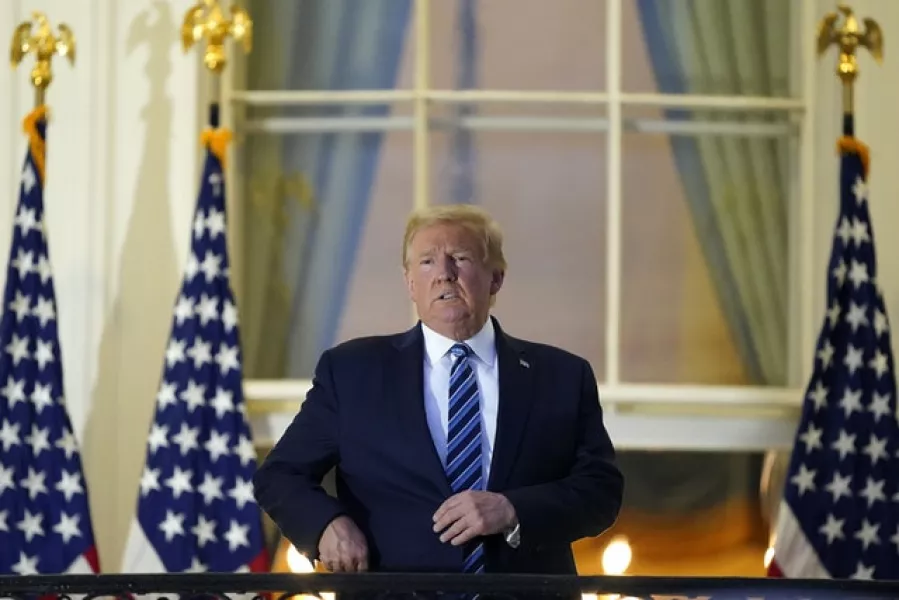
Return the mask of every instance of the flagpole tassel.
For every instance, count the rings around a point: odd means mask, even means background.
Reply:
[[[201,142],[204,147],[208,147],[211,152],[216,156],[222,165],[223,171],[226,166],[227,147],[233,137],[231,131],[226,128],[219,128],[217,129],[208,129],[204,130],[201,136]]]
[[[843,136],[838,139],[837,148],[839,154],[850,153],[854,153],[858,154],[861,160],[866,179],[869,173],[870,157],[870,152],[868,146],[854,137],[850,136]]]
[[[32,154],[35,165],[38,171],[38,175],[42,184],[44,183],[46,152],[45,141],[38,131],[38,122],[46,121],[47,115],[47,109],[45,105],[41,105],[36,108],[27,115],[23,121],[23,130],[28,137],[30,154]]]

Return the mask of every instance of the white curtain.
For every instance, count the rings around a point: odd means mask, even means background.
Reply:
[[[787,374],[787,174],[784,168],[788,141],[778,138],[722,136],[671,136],[671,149],[686,193],[695,230],[732,335],[752,384],[785,385]],[[788,46],[791,31],[789,3],[778,0],[637,0],[645,41],[660,92],[713,95],[788,96]],[[636,454],[621,457],[629,479],[629,502],[646,510],[687,513],[735,498],[758,495],[760,458],[736,454]],[[777,117],[763,114],[751,115],[669,110],[668,119],[702,121],[728,120],[771,122]]]
[[[342,132],[250,137],[246,144],[248,163],[247,215],[245,232],[247,267],[246,296],[242,310],[248,320],[247,371],[249,377],[309,377],[321,351],[334,344],[369,206],[375,170],[379,160],[383,136],[381,132]],[[261,45],[250,57],[251,89],[390,89],[394,87],[410,21],[411,0],[305,0],[280,3],[256,0],[251,7],[260,31],[273,32],[273,36],[262,36]],[[255,116],[270,114],[318,117],[387,115],[390,107],[382,106],[310,107],[254,111]]]

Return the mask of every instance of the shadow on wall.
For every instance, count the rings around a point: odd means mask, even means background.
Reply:
[[[165,89],[171,69],[170,51],[177,42],[177,25],[167,2],[155,2],[153,9],[142,13],[132,22],[127,35],[127,50],[129,54],[143,47],[148,57],[144,72],[150,87],[147,102],[141,111],[141,124],[133,137],[143,141],[138,178],[126,234],[122,248],[116,298],[105,323],[100,345],[97,377],[92,406],[84,438],[87,475],[91,485],[92,514],[104,516],[94,521],[103,572],[119,572],[129,523],[136,506],[138,481],[145,457],[145,450],[174,302],[179,283],[180,266],[174,253],[169,200],[169,144],[172,133],[173,102]]]

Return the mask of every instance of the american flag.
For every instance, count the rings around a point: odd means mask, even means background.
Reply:
[[[828,271],[826,316],[817,342],[814,368],[807,389],[779,512],[774,551],[768,574],[795,578],[899,579],[899,431],[894,363],[890,342],[890,328],[881,291],[877,283],[874,238],[868,207],[867,149],[850,135],[841,139],[840,205]]]
[[[30,143],[23,167],[3,299],[3,315],[0,323],[0,447],[0,574],[36,574],[89,573],[99,571],[86,485],[79,450],[65,404],[61,353],[58,335],[56,302],[47,240],[45,236],[43,198],[46,130],[45,110],[39,108],[24,120]]]
[[[175,302],[173,319],[140,485],[136,511],[125,551],[123,572],[231,572],[262,571],[268,568],[263,536],[261,511],[255,502],[252,483],[257,461],[242,392],[242,371],[237,309],[229,281],[223,164],[225,131],[206,131],[206,157],[192,229],[190,251],[180,292]]]

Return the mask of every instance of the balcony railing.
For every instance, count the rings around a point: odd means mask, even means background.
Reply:
[[[899,581],[883,582],[746,578],[705,578],[614,576],[481,575],[382,573],[357,574],[244,574],[74,575],[0,576],[0,598],[30,599],[50,596],[62,600],[105,598],[137,599],[143,596],[184,600],[217,598],[232,600],[239,596],[261,599],[282,600],[292,596],[341,597],[350,596],[367,600],[386,600],[394,598],[415,598],[428,599],[477,593],[481,599],[564,598],[583,596],[600,599],[705,600],[799,600],[874,599],[883,600],[899,598]]]

